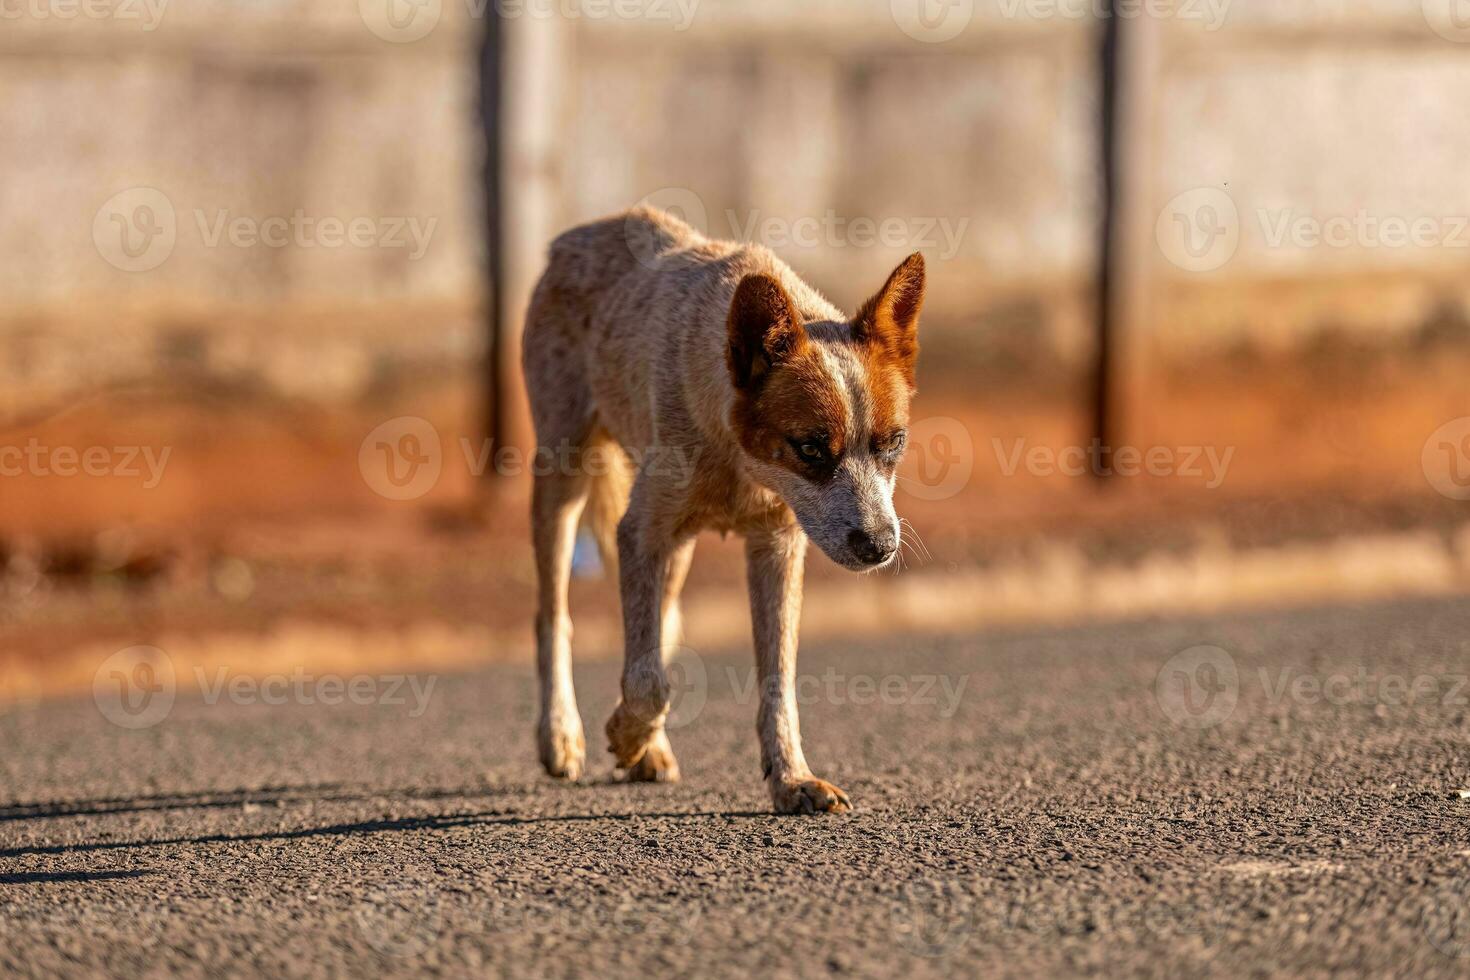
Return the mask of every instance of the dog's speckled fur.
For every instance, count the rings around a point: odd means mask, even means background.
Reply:
[[[533,523],[539,582],[537,631],[541,702],[538,742],[542,763],[554,777],[577,778],[585,765],[585,741],[571,680],[567,592],[574,533],[585,504],[607,552],[615,546],[625,627],[622,699],[605,729],[617,764],[633,780],[676,780],[679,771],[664,729],[670,694],[663,656],[678,639],[678,597],[699,530],[741,533],[746,541],[760,699],[758,722],[763,766],[775,807],[780,812],[846,811],[850,806],[844,792],[812,775],[802,754],[794,686],[803,563],[808,537],[832,560],[853,570],[885,567],[897,554],[899,530],[891,499],[914,387],[917,324],[926,280],[921,256],[906,259],[855,317],[847,318],[762,246],[709,240],[665,212],[642,208],[567,231],[555,241],[530,307],[524,335],[524,367],[538,443],[552,454],[578,448],[582,464],[535,477]]]

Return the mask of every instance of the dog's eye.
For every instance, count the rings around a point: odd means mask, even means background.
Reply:
[[[884,439],[875,440],[874,450],[881,455],[896,455],[904,448],[906,440],[906,433],[900,430]]]
[[[821,436],[805,437],[794,437],[789,439],[789,443],[796,454],[804,463],[816,467],[825,467],[830,465],[832,461],[831,451],[825,438]]]

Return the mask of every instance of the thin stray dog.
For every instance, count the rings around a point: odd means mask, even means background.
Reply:
[[[540,458],[561,464],[536,466],[531,515],[538,576],[537,657],[540,685],[538,745],[541,762],[551,776],[576,780],[584,770],[585,742],[571,675],[568,592],[574,537],[584,511],[608,563],[617,565],[626,643],[620,702],[604,729],[617,766],[629,781],[673,781],[680,773],[665,730],[671,694],[665,654],[680,638],[678,599],[700,530],[744,535],[758,677],[760,757],[775,809],[785,813],[847,812],[852,807],[844,791],[812,775],[802,751],[794,686],[804,558],[808,537],[834,562],[853,570],[881,569],[896,560],[900,532],[892,500],[915,384],[916,334],[926,278],[922,255],[910,255],[854,317],[848,319],[763,246],[710,240],[675,217],[653,208],[638,208],[567,231],[556,239],[530,305],[523,339],[523,362]]]

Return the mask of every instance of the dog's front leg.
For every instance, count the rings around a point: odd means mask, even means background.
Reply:
[[[640,520],[641,512],[635,501],[620,523],[617,534],[625,649],[620,701],[605,729],[618,769],[627,770],[629,778],[636,781],[670,781],[678,779],[678,769],[664,730],[670,702],[670,687],[664,665],[661,632],[662,604],[669,559],[674,549],[646,529]]]
[[[795,527],[748,536],[746,542],[748,584],[751,602],[759,697],[758,719],[762,764],[776,811],[786,813],[844,812],[852,808],[844,791],[811,775],[801,747],[795,680],[804,557],[807,539],[804,533]]]

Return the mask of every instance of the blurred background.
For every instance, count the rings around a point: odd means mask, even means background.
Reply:
[[[0,703],[87,689],[108,655],[140,643],[165,649],[177,665],[231,664],[235,670],[449,668],[531,656],[525,402],[517,367],[519,320],[549,240],[562,228],[645,201],[669,208],[714,237],[763,241],[842,307],[854,309],[907,253],[923,251],[930,271],[915,423],[897,506],[917,531],[900,574],[854,578],[812,557],[805,635],[839,636],[1463,591],[1470,582],[1470,115],[1470,5],[1453,0],[949,0],[0,0]],[[691,645],[741,645],[749,634],[738,545],[708,539],[694,568],[686,617]],[[579,656],[616,656],[617,606],[585,547],[574,592]]]

